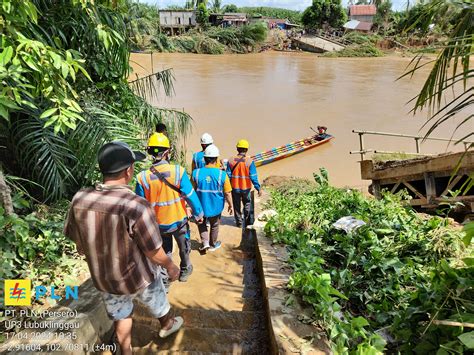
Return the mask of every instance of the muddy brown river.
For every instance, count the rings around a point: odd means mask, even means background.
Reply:
[[[176,79],[175,86],[176,95],[171,98],[161,98],[154,105],[185,110],[194,118],[194,129],[187,141],[189,160],[193,151],[200,149],[199,138],[203,132],[211,133],[224,158],[234,154],[236,141],[241,138],[250,140],[252,154],[311,135],[310,126],[325,125],[330,133],[336,137],[332,142],[286,159],[258,168],[261,180],[270,175],[309,177],[321,167],[328,168],[331,183],[337,186],[365,187],[369,183],[361,180],[358,162],[360,155],[350,155],[349,151],[359,149],[358,136],[352,133],[353,129],[415,134],[425,132],[421,128],[427,117],[426,112],[410,114],[411,104],[406,104],[419,91],[427,75],[427,70],[420,71],[411,79],[396,80],[404,71],[411,59],[395,57],[371,58],[322,58],[310,53],[265,52],[257,54],[237,55],[153,54],[153,66],[155,71],[173,67]],[[379,150],[415,152],[415,140],[387,137],[365,136],[366,147]],[[140,77],[151,72],[151,54],[132,54],[131,65]],[[422,151],[428,153],[455,151],[461,149],[442,142],[422,143]],[[451,122],[435,133],[436,137],[450,137],[457,122]],[[474,121],[467,129],[474,130]]]

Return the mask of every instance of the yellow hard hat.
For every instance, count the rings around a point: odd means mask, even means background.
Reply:
[[[247,140],[243,139],[242,139],[238,141],[236,147],[239,148],[249,149],[249,142]]]
[[[170,143],[168,138],[162,133],[155,133],[149,138],[148,143],[148,147],[155,147],[170,148]]]

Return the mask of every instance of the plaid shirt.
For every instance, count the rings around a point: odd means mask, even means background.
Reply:
[[[162,241],[154,213],[149,203],[144,199],[134,194],[127,185],[97,185],[96,187],[82,190],[76,193],[72,201],[65,226],[64,233],[76,243],[77,249],[81,254],[85,254],[95,287],[102,291],[113,294],[129,294],[134,293],[152,283],[155,278],[156,266],[151,263],[144,253],[153,251],[161,247]]]

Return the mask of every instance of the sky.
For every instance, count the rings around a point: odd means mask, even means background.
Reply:
[[[224,5],[232,3],[238,6],[238,7],[249,6],[253,7],[260,6],[278,7],[296,10],[303,10],[311,4],[312,0],[221,0],[222,4]],[[141,2],[150,3],[148,4],[158,5],[159,8],[165,8],[170,5],[184,5],[185,0],[138,0]],[[394,10],[399,10],[405,8],[407,4],[407,0],[392,0]],[[347,6],[348,0],[342,0],[343,4]],[[207,2],[212,3],[212,0],[210,0]]]

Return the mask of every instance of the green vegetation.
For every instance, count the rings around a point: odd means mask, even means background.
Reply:
[[[379,57],[384,56],[384,52],[383,52],[372,44],[368,43],[358,44],[350,45],[343,49],[339,51],[327,52],[322,55],[324,57]]]
[[[142,50],[148,47],[155,36],[160,33],[159,24],[159,13],[157,7],[142,3],[134,2],[129,4],[127,13],[124,15],[126,24],[129,29],[129,38],[131,50]]]
[[[440,217],[422,217],[402,203],[402,195],[384,194],[381,200],[365,197],[358,191],[333,188],[329,185],[326,170],[315,176],[316,185],[307,184],[304,189],[287,184],[273,192],[270,205],[279,213],[266,224],[265,231],[275,242],[287,244],[289,251],[289,262],[293,269],[288,286],[314,309],[314,322],[325,330],[336,354],[375,354],[383,351],[391,353],[467,353],[473,349],[474,332],[460,326],[446,325],[446,321],[474,323],[474,259],[468,256],[462,241],[463,233],[449,226],[448,220]],[[367,224],[347,233],[332,226],[339,218],[351,215]]]
[[[299,24],[303,23],[301,21],[302,12],[281,8],[265,7],[240,7],[237,12],[247,13],[248,15],[256,17],[262,16],[280,19],[288,19],[292,23]]]
[[[200,3],[197,8],[196,13],[196,21],[200,26],[201,28],[206,29],[209,27],[209,12],[207,8],[205,3]]]
[[[334,28],[339,28],[345,23],[347,19],[347,15],[345,10],[342,5],[341,0],[313,0],[311,5],[303,12],[302,17],[302,23],[308,28],[322,28],[324,23]]]
[[[422,63],[423,53],[414,58],[409,69],[403,76],[411,76],[419,69],[428,65],[433,65],[421,91],[416,97],[413,112],[428,108],[431,116],[425,124],[428,128],[426,136],[430,135],[447,121],[463,116],[458,121],[455,131],[463,130],[463,135],[456,143],[474,136],[473,129],[467,128],[473,117],[472,112],[473,98],[473,86],[468,84],[474,77],[474,72],[470,67],[470,56],[472,52],[474,41],[474,25],[473,16],[474,4],[468,0],[453,1],[433,0],[416,8],[416,14],[408,20],[408,30],[426,32],[432,23],[436,23],[443,29],[447,38],[438,45],[439,53],[437,58],[426,63]],[[474,238],[474,221],[465,226],[465,230],[469,239]],[[464,194],[474,186],[474,179],[472,175],[467,183],[462,188]],[[472,149],[474,144],[470,144],[468,148]]]
[[[225,5],[222,9],[222,12],[225,13],[238,13],[239,11],[238,7],[236,5],[232,4],[227,4],[229,5]]]
[[[266,39],[267,33],[267,28],[265,24],[260,23],[238,27],[220,28],[222,27],[212,27],[205,31],[190,31],[183,35],[174,37],[168,37],[163,34],[156,36],[152,42],[152,48],[162,52],[180,52],[185,53],[187,52],[205,54],[221,54],[225,52],[241,53],[245,53],[253,51]]]
[[[379,57],[384,56],[384,52],[377,47],[377,43],[384,38],[380,36],[375,34],[364,34],[353,31],[355,32],[350,32],[344,35],[344,39],[352,43],[352,44],[347,46],[343,50],[335,52],[328,52],[321,55],[324,57]]]
[[[374,153],[372,156],[372,160],[376,162],[395,161],[414,159],[420,158],[421,159],[426,157],[428,156],[417,154],[412,154],[404,152],[394,152],[390,153]]]
[[[125,20],[126,2],[117,2],[116,8],[107,1],[69,1],[59,4],[37,0],[4,2],[0,10],[0,15],[4,25],[1,30],[0,75],[2,82],[0,98],[0,154],[5,172],[31,181],[23,184],[30,194],[38,200],[51,202],[64,197],[69,197],[81,187],[92,184],[97,177],[95,168],[97,151],[103,142],[115,139],[121,139],[138,148],[143,148],[143,140],[154,128],[155,123],[165,121],[174,139],[186,134],[190,126],[190,117],[183,113],[170,110],[157,110],[145,101],[145,94],[156,94],[159,86],[163,85],[166,94],[172,94],[172,72],[167,70],[129,84],[128,79],[130,72],[129,60],[130,50],[127,39],[129,34]]]
[[[173,72],[166,70],[129,82],[130,37],[135,46],[139,46],[142,40],[136,37],[137,32],[151,36],[157,28],[149,25],[153,20],[129,10],[128,1],[88,0],[56,1],[28,0],[16,1],[4,0],[0,9],[0,78],[2,85],[0,92],[0,200],[3,206],[0,210],[0,278],[27,278],[39,283],[63,285],[78,276],[82,262],[74,251],[74,246],[62,233],[66,203],[64,199],[70,197],[80,188],[91,185],[100,178],[96,167],[98,150],[104,142],[120,138],[138,149],[143,149],[145,139],[158,122],[165,122],[175,145],[175,159],[182,155],[178,142],[190,129],[191,117],[183,112],[152,107],[145,99],[155,98],[160,88],[167,95],[173,94]],[[149,14],[149,7],[131,5],[133,9]],[[13,190],[13,208],[9,189],[4,183],[4,178]]]
[[[57,286],[61,289],[66,285],[78,285],[81,274],[86,272],[85,263],[76,253],[74,243],[65,237],[62,232],[65,216],[66,202],[58,204],[53,207],[44,205],[31,206],[30,202],[20,194],[15,194],[13,198],[16,210],[23,215],[12,214],[8,216],[2,207],[0,207],[0,264],[0,279],[30,279],[36,285],[44,284]]]

